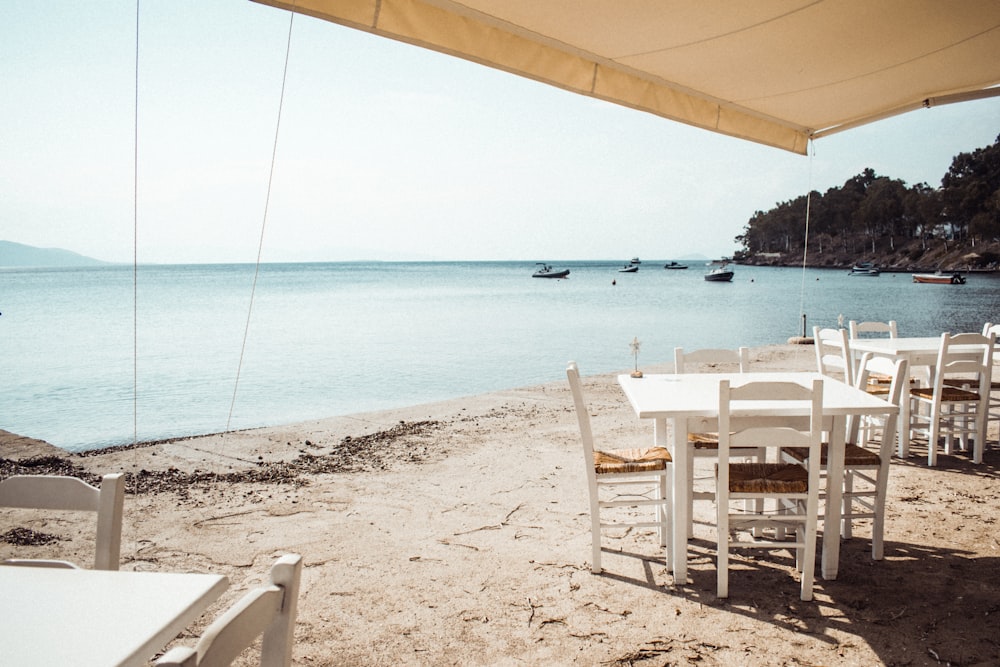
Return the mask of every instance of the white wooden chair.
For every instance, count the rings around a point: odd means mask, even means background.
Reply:
[[[911,412],[910,425],[911,435],[924,435],[928,443],[928,466],[936,465],[939,436],[945,435],[945,453],[952,454],[956,438],[967,451],[969,438],[973,437],[973,463],[980,464],[982,460],[986,431],[986,420],[990,399],[993,348],[997,337],[993,334],[986,336],[976,333],[944,334],[942,336],[931,386],[910,388]],[[975,346],[972,352],[955,350],[955,346]]]
[[[817,326],[813,328],[814,338],[814,344],[817,361],[817,369],[820,374],[842,380],[847,384],[854,385],[854,366],[851,353],[847,329],[822,328]]]
[[[996,372],[997,363],[1000,359],[996,353],[996,346],[994,346],[993,363],[986,419],[987,439],[989,435],[989,422],[1000,422],[1000,399],[994,397],[992,393],[1000,390],[1000,382],[994,378],[1000,377]],[[969,378],[945,378],[944,382],[948,385],[960,387],[974,391],[980,392],[979,382],[977,378],[967,377]],[[983,328],[983,337],[993,334],[995,338],[1000,338],[1000,325],[995,325],[991,323],[986,323]]]
[[[1000,397],[994,397],[993,392],[1000,391],[1000,382],[991,379],[991,390],[989,402],[987,410],[987,437],[990,422],[996,422],[1000,425]],[[985,323],[983,330],[983,335],[988,336],[992,334],[995,338],[1000,339],[1000,325],[996,325],[991,323]],[[993,368],[991,372],[991,377],[1000,377],[995,371],[1000,358],[997,354],[997,349],[995,344],[993,356]]]
[[[878,321],[867,321],[859,322],[852,320],[848,323],[849,341],[861,338],[885,337],[892,338],[898,338],[898,329],[896,321],[892,320],[886,322]],[[888,386],[891,382],[891,378],[880,373],[870,373],[869,378],[872,385],[883,384]],[[856,378],[859,369],[860,357],[855,352],[853,372]]]
[[[675,347],[674,352],[675,373],[682,374],[695,371],[695,366],[702,372],[723,372],[737,370],[741,373],[749,372],[750,367],[749,348],[743,347],[736,349],[703,349],[687,352],[681,347]],[[694,480],[694,461],[695,457],[718,459],[718,432],[696,432],[688,433],[689,453],[687,460],[687,474],[689,480]],[[763,462],[766,456],[766,449],[753,447],[733,448],[729,455],[735,458],[741,458]],[[694,484],[689,484],[688,507],[692,507],[693,500],[716,500],[714,491],[694,491]],[[689,537],[693,535],[693,511],[689,511],[688,515],[692,520],[688,528]]]
[[[719,383],[719,463],[717,470],[718,579],[716,592],[720,598],[728,598],[729,552],[735,548],[795,549],[797,569],[801,572],[800,599],[812,600],[815,566],[821,461],[823,380],[816,379],[808,387],[788,382],[755,382],[733,387],[727,379]],[[731,449],[748,443],[773,448],[804,447],[808,453],[806,466],[792,463],[727,462]],[[732,416],[732,404],[735,400],[752,412],[753,401],[789,401],[788,416],[779,420]],[[754,503],[755,511],[750,511],[750,503],[744,503],[742,513],[734,509],[736,500],[763,500],[777,498],[779,511],[763,512],[760,503]],[[795,530],[793,542],[780,539],[791,530]],[[763,531],[775,530],[773,538],[764,536]]]
[[[288,554],[283,556],[272,566],[268,584],[251,590],[208,627],[194,647],[181,646],[173,648],[156,661],[156,667],[224,667],[229,665],[260,636],[262,636],[260,667],[289,667],[291,662],[298,597],[303,559],[298,554]]]
[[[860,519],[872,519],[872,559],[883,560],[884,549],[883,542],[887,486],[893,447],[897,430],[898,416],[889,414],[852,420],[851,429],[845,449],[841,536],[845,539],[852,538],[854,521]],[[870,373],[885,374],[892,378],[882,398],[893,405],[899,405],[909,381],[907,377],[907,360],[894,361],[864,353],[855,383],[859,389],[867,387]],[[781,453],[785,460],[805,463],[809,455],[805,448],[786,448]],[[824,474],[827,468],[828,446],[825,442],[822,446],[821,461]],[[825,500],[825,490],[820,493],[821,500]]]
[[[601,556],[601,529],[617,525],[657,529],[660,547],[666,547],[666,564],[670,564],[671,533],[670,529],[672,485],[671,480],[672,459],[667,449],[659,447],[599,450],[595,448],[590,422],[590,414],[583,395],[578,366],[570,361],[566,371],[573,398],[581,435],[589,494],[592,544],[592,573],[602,573]],[[624,508],[651,506],[656,512],[654,521],[638,521],[618,516]],[[602,499],[601,490],[616,492],[610,499]],[[602,521],[602,510],[608,510],[605,514],[618,521]]]
[[[880,336],[887,333],[889,338],[898,338],[898,329],[896,321],[892,320],[887,322],[873,321],[869,321],[859,322],[851,320],[848,327],[850,340],[865,337],[865,334],[875,334]]]
[[[0,507],[65,511],[88,511],[97,513],[97,521],[94,569],[105,570],[119,570],[125,479],[124,474],[117,473],[103,476],[100,487],[95,487],[76,477],[41,475],[15,475],[0,481]],[[75,564],[67,561],[34,559],[11,559],[3,562],[7,565],[77,568]]]

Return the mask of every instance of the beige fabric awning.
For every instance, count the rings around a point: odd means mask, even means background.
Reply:
[[[804,154],[810,139],[925,106],[998,95],[1000,82],[1000,1],[994,0],[609,0],[345,0],[255,0],[458,57],[583,94],[725,134]]]

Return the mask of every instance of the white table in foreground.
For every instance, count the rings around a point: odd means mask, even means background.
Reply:
[[[77,667],[102,667],[144,665],[160,650],[177,636],[226,590],[229,580],[223,575],[84,570],[32,567],[0,566],[0,664],[20,667],[70,665]]]
[[[689,485],[693,482],[688,477],[688,458],[691,454],[687,438],[688,431],[716,431],[719,408],[719,382],[726,378],[735,385],[755,381],[783,381],[809,384],[814,379],[823,379],[823,418],[831,423],[824,425],[831,435],[827,475],[827,499],[825,505],[821,575],[826,579],[836,579],[839,563],[840,530],[844,449],[847,417],[854,415],[876,415],[897,414],[897,408],[885,401],[837,380],[816,373],[781,372],[777,373],[742,373],[650,375],[637,379],[623,374],[617,378],[639,419],[654,419],[654,438],[656,446],[667,446],[673,457],[673,560],[675,582],[687,582],[687,546],[689,510],[687,499]],[[769,410],[765,404],[752,413],[735,408],[734,416],[784,416],[777,406]],[[672,423],[671,438],[667,437],[667,420]]]

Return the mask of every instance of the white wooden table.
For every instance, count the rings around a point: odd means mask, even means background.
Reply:
[[[824,428],[830,432],[822,555],[822,576],[826,579],[836,579],[839,563],[840,529],[845,437],[848,417],[854,415],[891,415],[899,413],[896,406],[837,380],[814,373],[785,372],[759,373],[737,373],[660,375],[655,374],[636,379],[626,375],[619,375],[618,380],[638,418],[654,420],[654,445],[667,447],[673,456],[673,557],[675,582],[687,582],[687,539],[691,508],[688,500],[691,481],[688,475],[691,445],[687,441],[688,432],[716,432],[719,407],[719,382],[725,378],[735,385],[753,381],[780,381],[810,384],[814,378],[824,380],[823,395]],[[751,412],[735,408],[733,416],[784,416],[781,410],[764,405]],[[668,433],[668,421],[672,427]]]
[[[227,589],[228,578],[221,575],[60,569],[39,567],[0,566],[0,664],[20,667],[70,665],[77,667],[141,666],[177,636]]]

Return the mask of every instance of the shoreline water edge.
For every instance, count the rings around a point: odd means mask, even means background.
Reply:
[[[641,341],[640,365],[670,360],[675,346],[690,348],[776,345],[812,329],[855,320],[896,320],[903,336],[936,335],[945,329],[977,331],[1000,310],[1000,276],[976,275],[960,286],[920,285],[893,274],[863,281],[842,271],[739,266],[731,284],[703,281],[702,270],[670,271],[646,260],[637,273],[619,274],[620,264],[572,262],[568,280],[534,280],[524,262],[273,265],[263,267],[248,331],[247,302],[252,266],[168,266],[147,268],[140,281],[138,322],[132,310],[131,272],[125,267],[55,271],[6,271],[0,361],[5,373],[5,390],[0,397],[0,428],[33,435],[70,451],[309,420],[430,402],[560,379],[565,362],[573,357],[587,373],[609,372],[632,365],[631,340]]]

